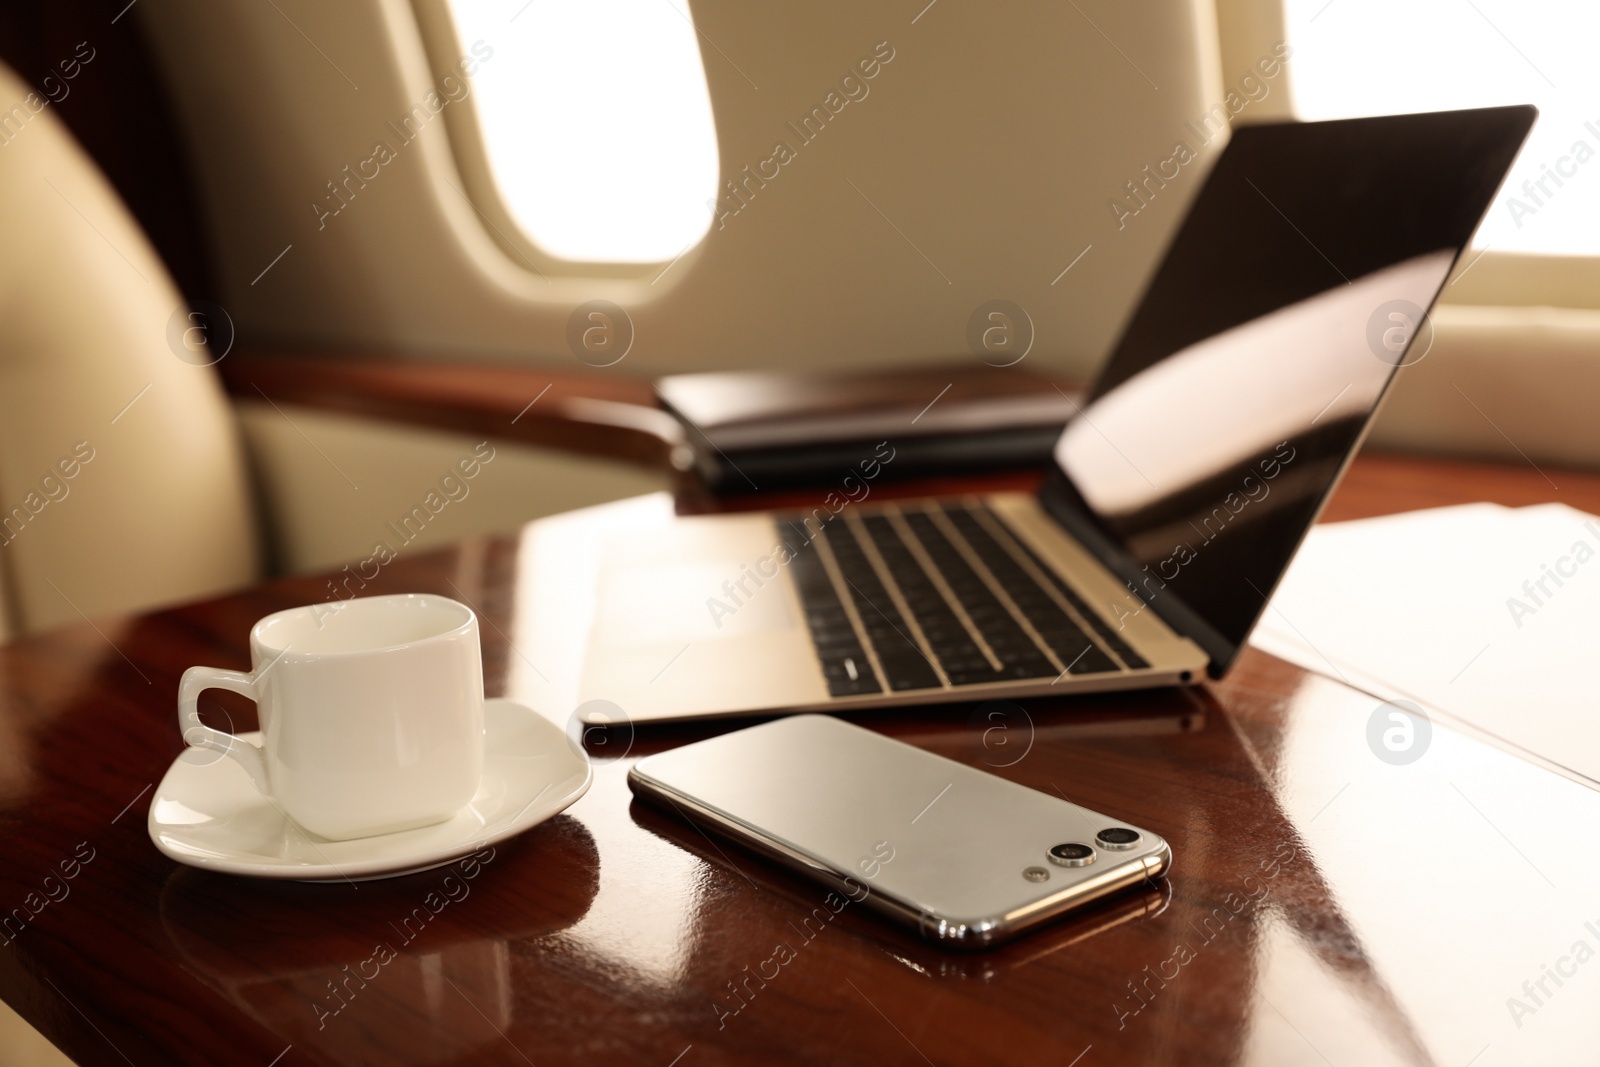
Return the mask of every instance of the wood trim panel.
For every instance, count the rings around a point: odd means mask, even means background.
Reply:
[[[228,392],[239,400],[309,407],[458,431],[634,463],[651,469],[671,470],[682,447],[682,431],[676,420],[656,407],[651,381],[602,371],[438,360],[383,359],[369,354],[252,351],[231,354],[217,365]]]

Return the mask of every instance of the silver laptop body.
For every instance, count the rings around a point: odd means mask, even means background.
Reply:
[[[1221,153],[1082,409],[1063,430],[1042,492],[889,501],[870,493],[872,479],[893,461],[893,439],[864,447],[851,492],[820,490],[813,509],[675,518],[617,529],[585,556],[593,570],[563,576],[587,624],[576,683],[577,717],[591,723],[988,700],[1190,683],[1227,670],[1358,445],[1431,306],[1507,171],[1537,113],[1527,106],[1240,128]]]

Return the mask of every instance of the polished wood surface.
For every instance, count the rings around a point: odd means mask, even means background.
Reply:
[[[343,352],[308,353],[255,351],[231,353],[217,365],[226,387],[236,399],[296,405],[514,440],[583,454],[623,460],[658,469],[675,469],[674,454],[683,439],[678,421],[657,408],[652,381],[616,370],[415,359],[378,358]]]
[[[677,820],[631,802],[623,777],[632,758],[737,726],[738,722],[616,730],[598,746],[593,790],[564,814],[464,866],[360,885],[271,884],[183,868],[158,854],[144,831],[151,790],[181,747],[174,709],[177,678],[189,664],[247,667],[246,630],[262,613],[324,597],[323,579],[305,576],[175,610],[72,627],[0,647],[0,917],[0,997],[82,1064],[735,1064],[1434,1064],[1451,1067],[1594,1061],[1600,869],[1589,843],[1600,829],[1600,794],[1438,725],[1424,758],[1401,768],[1377,760],[1365,741],[1374,698],[1249,650],[1226,681],[1186,690],[1020,702],[1007,708],[1003,732],[965,706],[862,715],[871,728],[1149,827],[1170,839],[1177,859],[1170,879],[994,952],[956,955],[930,947],[851,907],[801,933],[824,892]],[[426,590],[466,599],[481,611],[488,692],[525,698],[535,649],[523,624],[542,593],[523,538],[508,535],[394,561],[368,591]],[[1600,513],[1600,477],[1369,455],[1357,460],[1330,511],[1336,518],[1484,498],[1519,504],[1554,498]],[[396,928],[451,877],[459,895],[407,943]],[[204,714],[217,725],[252,726],[250,705],[212,692]],[[397,950],[375,979],[350,978],[382,943]],[[774,974],[769,961],[780,943],[794,956]],[[564,722],[570,708],[539,709]]]

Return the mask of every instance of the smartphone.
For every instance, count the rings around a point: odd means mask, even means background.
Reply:
[[[930,940],[956,949],[994,946],[1096,900],[1164,876],[1172,863],[1169,845],[1151,832],[829,716],[797,714],[641,759],[629,771],[629,786],[640,799],[674,809],[686,818],[812,878],[843,896],[900,922]]]

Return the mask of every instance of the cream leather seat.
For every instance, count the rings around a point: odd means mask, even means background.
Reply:
[[[257,575],[260,554],[247,473],[235,420],[213,372],[178,360],[166,343],[167,320],[182,301],[160,260],[114,191],[48,107],[10,69],[0,65],[0,100],[20,102],[0,119],[0,423],[0,638],[121,609],[188,598],[246,583]],[[0,1004],[0,1063],[8,1067],[56,1067],[70,1062],[5,1006]]]
[[[270,403],[253,397],[235,407],[224,394],[216,373],[183,344],[189,311],[158,256],[111,186],[47,105],[11,71],[0,64],[0,101],[19,101],[19,108],[0,115],[0,640],[99,615],[189,600],[249,584],[272,567],[296,571],[330,569],[371,554],[374,542],[462,457],[473,453],[478,438]],[[478,533],[511,529],[542,515],[667,487],[670,475],[621,462],[496,440],[494,467],[475,484],[471,505],[453,507],[405,550],[416,551]]]
[[[21,102],[6,118],[0,159],[0,419],[0,637],[130,608],[186,599],[246,584],[260,573],[258,526],[239,429],[214,371],[179,359],[168,342],[169,324],[188,311],[160,259],[113,189],[38,94],[8,69],[0,66],[0,100]]]

